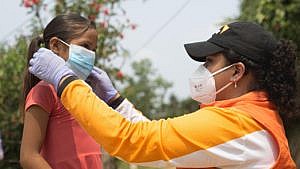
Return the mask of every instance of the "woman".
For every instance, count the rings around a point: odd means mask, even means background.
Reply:
[[[28,63],[24,80],[23,97],[25,101],[23,109],[25,111],[23,135],[22,139],[20,157],[20,162],[23,168],[33,169],[48,168],[59,169],[63,168],[82,169],[101,169],[102,165],[100,147],[81,127],[78,123],[63,106],[55,91],[54,87],[50,84],[37,78],[32,74],[28,72]],[[96,49],[97,39],[97,34],[95,24],[77,14],[68,14],[55,17],[45,28],[42,38],[38,37],[32,40],[28,50],[28,62],[36,51],[43,45],[67,61],[71,67],[76,65],[73,61],[74,57],[79,54],[78,50],[84,51],[91,54],[93,59],[93,54]],[[70,50],[68,44],[71,44]],[[91,67],[93,66],[91,62]]]
[[[288,145],[280,115],[283,119],[293,114],[295,106],[295,50],[289,41],[278,41],[268,32],[258,25],[250,22],[236,22],[222,27],[219,33],[214,34],[209,40],[185,45],[188,54],[197,61],[204,61],[190,79],[192,98],[202,103],[200,110],[183,116],[165,120],[139,122],[135,123],[126,120],[108,106],[93,93],[89,87],[76,77],[74,73],[65,65],[64,61],[51,52],[41,50],[36,53],[31,61],[30,72],[47,81],[57,85],[58,94],[61,98],[63,104],[95,140],[99,143],[111,154],[133,163],[144,165],[160,167],[167,166],[174,166],[182,168],[199,168],[208,167],[231,168],[296,168],[289,151]],[[129,102],[116,95],[110,105],[119,111],[129,113],[137,113]],[[109,78],[98,78],[98,83],[110,84]],[[100,86],[97,95],[101,94],[112,87],[105,88]],[[60,72],[58,77],[52,76],[49,72]],[[58,67],[44,67],[48,64]],[[97,123],[100,119],[102,123]]]

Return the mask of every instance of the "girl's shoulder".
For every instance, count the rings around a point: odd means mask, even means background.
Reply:
[[[53,86],[53,85],[50,84],[44,81],[41,81],[33,87],[28,94],[26,100],[25,106],[25,110],[27,110],[30,106],[34,105],[38,105],[42,107],[46,110],[50,112],[55,105],[57,104],[58,98],[55,90]]]
[[[49,95],[49,94],[55,96],[53,97],[57,98],[57,95],[55,90],[52,84],[50,84],[44,81],[41,81],[33,87],[30,92],[37,92]]]

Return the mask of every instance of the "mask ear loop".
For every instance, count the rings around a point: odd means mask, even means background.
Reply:
[[[220,69],[212,73],[212,76],[216,76],[215,75],[220,73],[233,66],[234,64],[227,66]]]
[[[58,40],[69,47],[70,47],[70,45],[62,40],[58,38],[57,37]]]
[[[217,91],[216,90],[216,94],[220,93],[221,92],[231,85],[232,85],[233,82],[230,82],[224,86]]]
[[[217,72],[212,73],[212,77],[213,76],[221,72],[223,72],[223,71],[228,69],[234,65],[234,64],[227,66],[216,71]],[[233,82],[232,81],[230,82],[221,88],[217,91],[216,90],[216,95],[224,90],[231,85],[232,85]]]

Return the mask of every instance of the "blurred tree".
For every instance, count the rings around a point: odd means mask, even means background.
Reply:
[[[240,6],[240,16],[230,20],[252,21],[256,22],[260,24],[268,30],[272,32],[279,39],[288,39],[292,40],[295,44],[300,45],[300,0],[242,0]],[[287,124],[286,128],[287,136],[289,140],[290,148],[295,161],[299,167],[300,165],[300,136],[299,132],[300,126],[299,119],[300,121],[300,93],[298,90],[297,95],[297,100],[298,106],[297,108],[298,116],[292,117]],[[296,70],[297,68],[297,87],[300,91],[300,56],[299,45],[298,48],[298,52]]]
[[[189,113],[199,108],[198,104],[189,98],[185,100],[178,100],[176,96],[172,94],[168,97],[169,90],[172,84],[156,74],[156,70],[152,68],[151,60],[147,59],[143,59],[143,60],[133,63],[132,67],[134,71],[134,75],[130,77],[125,77],[123,86],[122,95],[126,96],[136,107],[137,109],[142,111],[144,115],[151,119],[158,119],[178,116],[183,114],[184,112]]]
[[[0,168],[14,169],[18,168],[19,156],[19,150],[21,134],[22,127],[21,120],[21,116],[18,110],[19,103],[19,99],[22,83],[23,70],[25,63],[25,58],[22,56],[26,55],[27,43],[25,37],[19,37],[15,45],[11,47],[5,47],[2,45],[0,45],[0,105],[0,128],[2,133],[4,152],[5,156],[4,160],[0,161]]]

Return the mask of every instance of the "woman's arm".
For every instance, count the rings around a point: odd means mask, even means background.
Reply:
[[[25,115],[24,124],[23,135],[21,145],[20,156],[20,160],[21,166],[25,169],[52,169],[49,165],[45,160],[40,154],[40,150],[42,145],[43,144],[46,132],[49,115],[45,110],[38,106],[33,105],[35,106],[31,106],[26,112]]]
[[[126,99],[124,99],[118,107],[114,109],[117,111],[125,118],[129,121],[134,123],[142,121],[149,121],[149,119],[145,116],[141,113],[143,112],[138,111],[131,102]]]
[[[250,118],[242,116],[246,121],[243,130],[241,127],[240,117],[234,112],[222,110],[217,108],[203,109],[190,114],[172,119],[153,121],[149,121],[132,123],[130,119],[126,118],[114,110],[96,96],[90,88],[80,80],[69,79],[66,84],[63,82],[59,89],[59,95],[61,95],[61,100],[66,109],[71,113],[86,131],[112,155],[129,162],[141,165],[160,167],[172,166],[190,168],[230,165],[236,165],[246,160],[242,153],[247,149],[253,147],[253,145],[248,147],[243,146],[245,139],[249,140],[248,134],[254,133],[253,140],[257,137],[255,133],[263,129]]]

